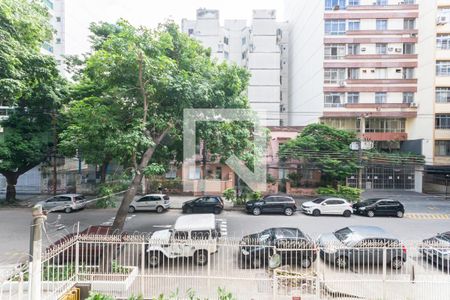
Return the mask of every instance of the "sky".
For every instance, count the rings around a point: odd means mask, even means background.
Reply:
[[[80,54],[89,51],[89,43],[88,39],[89,33],[88,27],[91,22],[105,21],[114,22],[121,18],[128,20],[134,25],[142,25],[153,28],[159,23],[167,19],[171,19],[180,24],[182,18],[195,19],[197,8],[219,9],[221,22],[223,24],[223,19],[245,19],[250,20],[252,15],[252,9],[276,9],[278,21],[284,20],[283,15],[283,0],[66,0],[66,54]]]

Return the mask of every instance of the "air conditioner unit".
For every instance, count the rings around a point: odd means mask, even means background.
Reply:
[[[339,5],[335,5],[333,8],[333,10],[339,10],[340,8],[340,6]]]
[[[413,37],[417,37],[417,33],[413,33],[409,35],[411,36],[409,37],[415,38]]]
[[[389,52],[393,52],[394,50],[394,48],[393,47],[389,47],[388,50]]]
[[[402,48],[395,48],[395,52],[400,53],[402,52]]]
[[[398,1],[398,5],[404,5],[406,3],[404,1],[400,1],[399,3]]]
[[[437,25],[443,25],[448,23],[448,17],[445,15],[440,15],[442,16],[438,16],[437,19]]]
[[[347,85],[346,81],[339,81],[339,86],[342,87],[346,87]]]
[[[364,48],[363,46],[361,49],[361,52],[365,52],[366,50],[365,46]]]
[[[418,103],[414,102],[412,102],[411,104],[410,102],[410,107],[415,108],[419,107],[418,106]]]

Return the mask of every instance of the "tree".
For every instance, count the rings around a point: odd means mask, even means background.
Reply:
[[[57,111],[60,103],[65,94],[65,83],[58,73],[54,58],[40,53],[40,46],[52,36],[48,13],[38,1],[16,0],[2,0],[0,5],[0,106],[12,107],[12,111],[7,119],[0,122],[4,132],[0,137],[0,173],[7,179],[7,186],[6,201],[14,201],[16,196],[15,186],[19,177],[46,159],[54,149],[54,143],[51,136],[52,132],[57,129],[55,121],[58,117]]]
[[[248,108],[248,103],[245,93],[249,78],[249,74],[241,68],[234,65],[218,64],[210,59],[210,51],[204,48],[198,43],[179,31],[178,27],[171,21],[159,26],[157,30],[152,30],[142,27],[137,28],[122,20],[113,25],[101,24],[93,27],[94,52],[88,57],[80,76],[80,85],[99,87],[95,92],[97,108],[91,105],[90,108],[107,109],[109,117],[105,122],[114,129],[103,133],[112,135],[109,147],[116,158],[126,165],[130,165],[134,174],[132,181],[122,200],[113,225],[114,229],[123,229],[129,205],[133,199],[145,174],[152,171],[148,167],[150,163],[158,163],[174,154],[180,157],[182,152],[181,142],[183,122],[183,110],[189,108]],[[71,104],[71,108],[79,112],[85,111],[76,109],[77,105],[84,105],[87,99],[80,99]],[[66,141],[76,132],[83,134],[82,130],[66,131],[63,136]],[[94,125],[102,122],[94,120]],[[88,140],[93,141],[96,137]]]
[[[297,138],[289,141],[281,146],[279,156],[284,160],[298,160],[305,164],[309,164],[317,168],[321,171],[323,183],[330,184],[334,186],[343,181],[349,176],[355,173],[358,168],[358,157],[351,151],[349,147],[352,142],[357,139],[354,133],[333,128],[329,126],[321,124],[313,124],[306,127]]]

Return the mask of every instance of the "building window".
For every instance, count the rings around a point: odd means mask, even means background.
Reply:
[[[346,79],[345,76],[345,69],[343,68],[336,68],[332,69],[325,69],[324,74],[324,83],[327,84],[336,84]]]
[[[49,52],[53,53],[54,50],[52,45],[47,42],[44,42],[42,46],[42,48],[48,51]]]
[[[435,128],[438,129],[450,129],[450,114],[436,114],[435,121]]]
[[[436,102],[439,103],[450,103],[450,88],[446,87],[439,87],[437,88],[436,89]]]
[[[359,93],[357,92],[350,92],[352,93],[348,93],[347,98],[347,103],[351,104],[355,104],[359,103]]]
[[[386,103],[387,101],[387,96],[386,92],[379,92],[375,93],[375,103],[379,104]]]
[[[437,34],[437,39],[436,44],[437,42],[437,48],[443,50],[449,50],[450,48],[450,35],[446,34],[439,34],[438,36]]]
[[[61,22],[61,17],[56,17],[56,22]]]
[[[441,141],[436,141],[435,144],[435,155],[438,156],[450,156],[450,140],[443,140]]]
[[[405,119],[385,119],[369,118],[365,120],[365,131],[368,132],[378,132],[382,133],[389,132],[405,132],[405,123],[406,123]]]
[[[228,45],[229,43],[229,38],[228,37],[224,37],[224,44]]]
[[[415,0],[403,0],[402,2],[405,4],[415,4]]]
[[[51,0],[44,0],[44,4],[50,9],[53,9],[54,7],[53,1]]]
[[[245,60],[247,57],[247,52],[243,52],[241,58],[242,56],[242,60]]]
[[[376,0],[376,5],[381,6],[389,5],[388,4],[388,0]]]
[[[348,2],[348,6],[359,6],[360,4],[360,0],[349,0]]]
[[[325,47],[325,59],[342,59],[345,57],[346,53],[346,48],[345,44],[326,44]]]
[[[403,21],[404,26],[404,30],[414,30],[416,26],[416,19],[412,18],[411,18],[404,19],[404,23]]]
[[[415,44],[413,43],[404,43],[403,46],[403,54],[415,54]]]
[[[405,103],[409,104],[414,102],[414,93],[410,92],[404,92],[403,95],[403,103]]]
[[[360,53],[360,44],[348,44],[348,55],[359,55]]]
[[[376,22],[376,30],[380,31],[384,31],[387,30],[388,26],[388,20],[386,19],[377,19]]]
[[[224,57],[225,59],[229,59],[229,53],[225,51],[224,53]]]
[[[360,30],[360,20],[349,20],[348,23],[348,30],[351,31],[356,31]]]
[[[189,36],[193,35],[194,31],[194,29],[190,28],[188,30],[188,34]]]
[[[345,9],[345,4],[346,0],[325,0],[325,10],[332,10],[341,9]]]
[[[56,39],[56,44],[61,44],[61,39],[59,38]]]
[[[246,41],[246,37],[243,37],[242,40],[242,45],[246,45],[247,39]]]
[[[325,34],[330,35],[344,35],[346,32],[346,22],[345,20],[335,19],[333,20],[326,20],[325,23]]]
[[[348,79],[356,80],[359,79],[360,69],[358,68],[349,68],[348,71]]]
[[[450,61],[440,61],[436,62],[436,75],[439,76],[450,76]]]
[[[376,54],[387,54],[387,44],[385,43],[377,43],[376,46]]]
[[[403,68],[403,79],[414,79],[414,68]]]
[[[344,99],[344,94],[342,93],[327,93],[325,94],[324,105],[326,107],[341,107],[343,102],[342,100]]]

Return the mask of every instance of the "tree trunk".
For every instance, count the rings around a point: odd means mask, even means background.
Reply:
[[[106,178],[107,168],[109,164],[109,162],[108,161],[104,161],[101,166],[101,176],[100,183],[103,184],[106,182]]]
[[[18,180],[19,174],[18,174],[14,172],[10,172],[12,173],[4,174],[4,175],[7,181],[6,197],[6,201],[9,202],[14,202],[16,199],[16,185]]]

